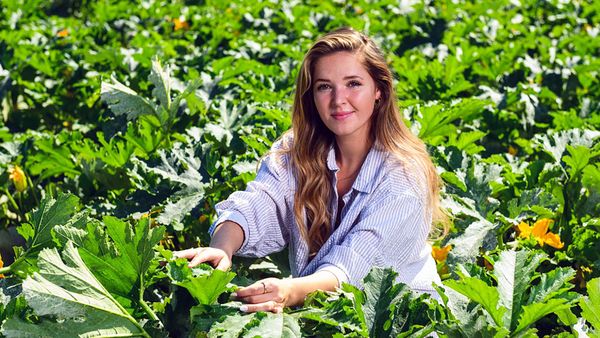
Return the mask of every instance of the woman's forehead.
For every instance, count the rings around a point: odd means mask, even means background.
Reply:
[[[361,60],[358,54],[345,51],[341,51],[325,55],[316,60],[314,70],[315,81],[322,80],[342,79],[359,78],[363,79],[368,76],[368,72]]]

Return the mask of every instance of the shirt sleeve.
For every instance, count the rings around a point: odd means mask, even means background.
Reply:
[[[317,271],[328,271],[335,275],[340,283],[345,282],[355,285],[360,286],[363,279],[374,266],[391,267],[398,271],[404,271],[403,267],[419,259],[427,247],[427,240],[430,229],[431,220],[422,201],[417,197],[407,194],[400,194],[386,197],[381,203],[375,203],[345,237],[341,242],[333,246],[329,252],[323,257]]]
[[[289,211],[287,210],[286,203],[287,196],[290,192],[284,170],[275,159],[276,155],[271,155],[262,161],[255,179],[248,183],[246,190],[232,193],[227,200],[221,202],[216,205],[217,218],[208,231],[212,236],[217,225],[225,221],[232,221],[240,225],[244,233],[244,242],[235,255],[253,257],[262,257],[281,250],[287,245],[289,233],[286,224]]]

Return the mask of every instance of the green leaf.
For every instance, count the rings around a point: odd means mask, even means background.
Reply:
[[[536,269],[545,257],[545,254],[536,253],[532,253],[528,251],[516,251],[511,250],[501,252],[498,260],[494,265],[494,274],[498,283],[498,291],[500,296],[499,303],[508,310],[505,314],[503,321],[504,326],[510,330],[514,330],[517,325],[518,318],[526,299],[527,291],[534,276]]]
[[[442,173],[441,172],[440,176],[443,180],[455,186],[461,190],[463,192],[467,192],[467,187],[464,182],[464,178],[461,179],[455,172],[446,171]]]
[[[558,164],[561,160],[564,152],[567,148],[567,144],[573,147],[580,146],[591,148],[596,138],[600,137],[600,132],[586,129],[573,129],[555,133],[543,134],[536,134],[533,141],[543,151],[551,155]]]
[[[600,278],[594,278],[587,283],[587,288],[588,296],[581,299],[579,304],[582,310],[581,316],[588,322],[592,325],[596,334],[600,335]]]
[[[125,115],[128,120],[132,120],[141,115],[147,114],[149,115],[156,114],[155,106],[145,98],[141,97],[133,90],[119,82],[115,77],[111,76],[112,83],[106,82],[103,81],[101,85],[101,98],[109,107],[115,115]]]
[[[18,259],[11,269],[18,270],[25,267],[20,266],[20,262],[24,260],[34,258],[37,253],[42,249],[54,246],[53,237],[53,230],[56,226],[68,224],[70,222],[74,222],[73,215],[79,210],[79,198],[74,195],[59,193],[58,197],[54,199],[48,196],[41,200],[39,208],[30,213],[31,224],[24,224],[18,228],[19,233],[26,239],[27,250]],[[75,219],[82,215],[77,215]]]
[[[590,160],[595,154],[591,153],[589,148],[581,146],[574,147],[569,145],[568,144],[566,148],[570,155],[565,155],[562,159],[569,167],[569,173],[572,178],[577,176],[588,164]]]
[[[252,320],[246,327],[251,326],[244,334],[244,337],[271,337],[275,338],[294,337],[302,337],[296,320],[292,317],[284,313],[280,313],[276,314],[268,312],[266,313],[257,313]]]
[[[162,150],[158,152],[161,161],[159,165],[155,167],[150,167],[145,162],[140,162],[142,169],[155,174],[175,184],[182,188],[171,195],[167,200],[163,211],[156,219],[159,223],[167,225],[172,224],[178,231],[183,230],[182,220],[193,208],[197,206],[204,197],[205,184],[203,182],[203,178],[199,171],[202,162],[195,155],[195,150],[191,145],[187,146],[177,142],[168,153]]]
[[[559,267],[547,273],[541,274],[539,283],[533,286],[530,291],[529,298],[526,304],[539,303],[544,302],[558,293],[562,293],[570,289],[572,285],[568,283],[575,275],[575,271],[569,267]]]
[[[152,67],[151,72],[148,78],[150,82],[152,82],[154,86],[152,93],[153,97],[157,97],[165,111],[171,111],[171,84],[170,71],[168,66],[164,70],[161,65],[159,60],[155,58],[152,61]]]
[[[450,337],[494,337],[496,333],[506,331],[504,327],[499,327],[493,323],[493,318],[478,304],[474,306],[467,297],[447,286],[436,288],[445,301],[445,307],[453,317],[436,322],[436,329],[438,333],[446,334]]]
[[[88,224],[86,239],[79,251],[83,259],[97,277],[107,288],[113,294],[118,296],[118,300],[123,302],[123,306],[131,306],[131,299],[136,299],[140,292],[143,292],[144,276],[149,267],[154,256],[153,248],[163,237],[165,229],[161,227],[150,228],[150,220],[146,218],[140,220],[132,227],[128,223],[113,217],[108,216],[103,218],[103,223],[106,227],[104,232],[92,223]]]
[[[24,281],[23,286],[23,292],[28,304],[40,318],[38,323],[29,323],[17,318],[8,319],[2,327],[2,333],[7,337],[26,337],[57,336],[67,337],[80,336],[93,337],[147,335],[133,317],[121,306],[95,277],[84,263],[74,246],[69,242],[64,249],[62,259],[56,249],[45,249],[40,253],[38,263],[40,271]]]
[[[490,314],[497,326],[503,327],[503,317],[507,309],[499,306],[500,295],[497,289],[476,278],[466,278],[459,281],[450,280],[444,281],[445,285],[462,294],[471,300],[479,304]]]
[[[235,277],[235,273],[231,272],[226,272],[211,268],[204,264],[200,269],[206,271],[200,275],[193,275],[191,271],[203,272],[197,269],[191,270],[187,265],[188,263],[186,259],[178,259],[168,263],[169,276],[175,285],[185,288],[199,304],[208,305],[214,304],[222,293],[229,290],[228,284]]]
[[[365,301],[362,307],[364,313],[365,323],[369,332],[369,336],[378,337],[389,336],[390,327],[385,325],[386,322],[393,320],[393,313],[390,308],[394,304],[393,300],[397,297],[401,290],[400,285],[394,285],[395,278],[397,277],[397,273],[390,269],[385,269],[374,267],[364,279],[363,286],[364,284]]]
[[[208,333],[208,337],[236,338],[240,336],[243,332],[248,324],[255,318],[256,314],[240,314],[239,312],[228,315],[225,319],[220,322],[216,323],[210,327],[210,331]]]
[[[520,310],[521,315],[518,321],[518,326],[514,329],[513,333],[516,334],[526,329],[537,321],[542,318],[548,314],[553,313],[564,310],[568,309],[572,306],[569,304],[565,304],[566,300],[565,299],[553,298],[546,302],[540,303],[534,303],[523,306]]]

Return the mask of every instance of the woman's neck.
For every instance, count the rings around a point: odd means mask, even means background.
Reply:
[[[340,170],[344,173],[353,173],[359,170],[367,155],[373,143],[370,139],[364,140],[365,139],[349,138],[345,139],[341,138],[336,138],[336,161]]]

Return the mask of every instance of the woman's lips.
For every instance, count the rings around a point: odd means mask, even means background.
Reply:
[[[331,114],[332,117],[337,120],[342,120],[350,116],[353,112],[351,111],[347,112],[339,112]]]

